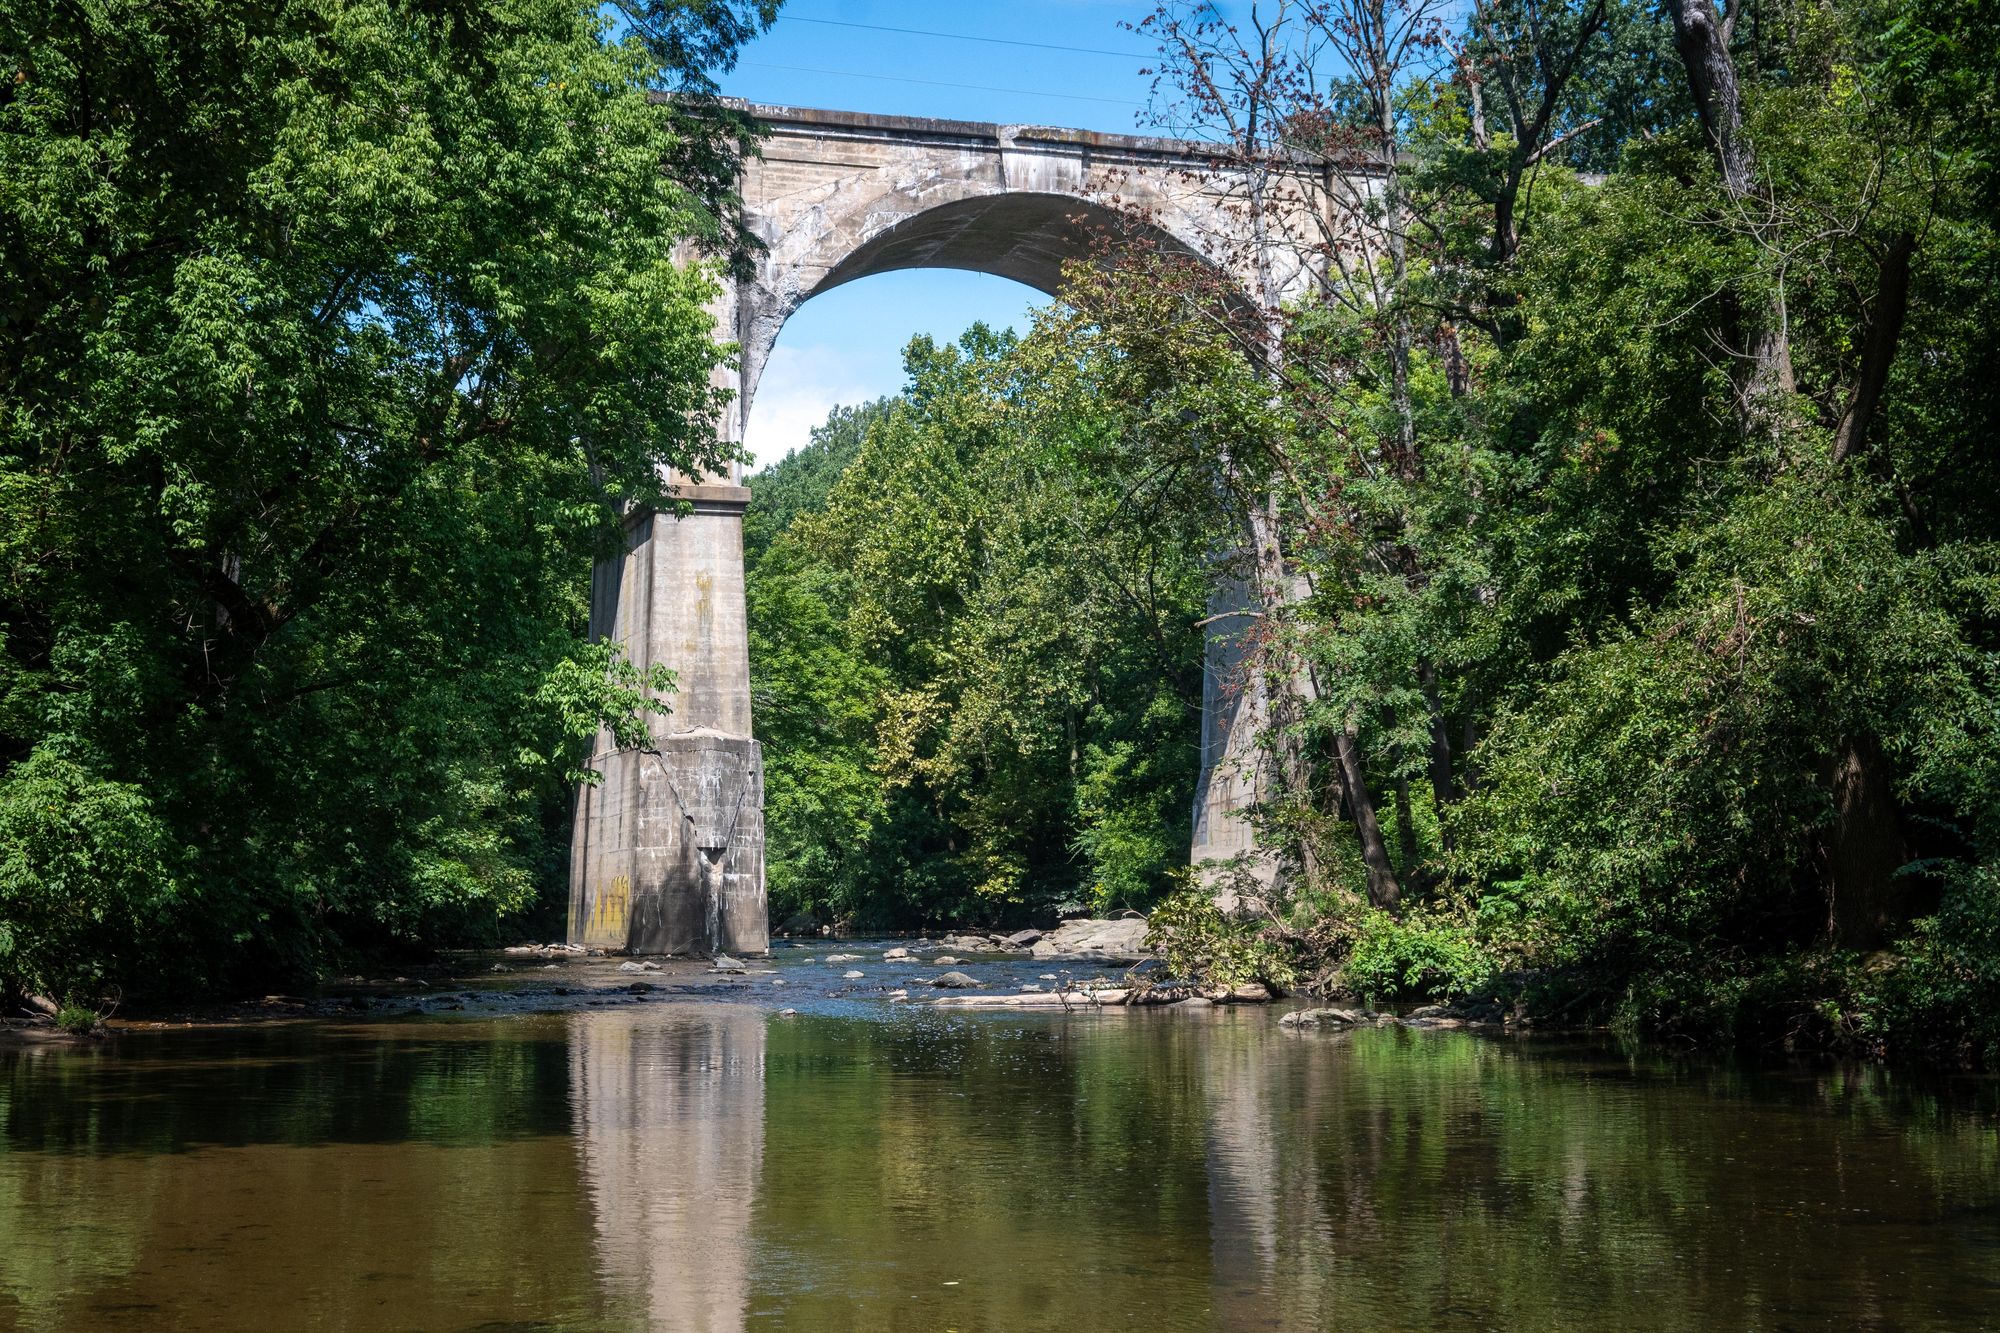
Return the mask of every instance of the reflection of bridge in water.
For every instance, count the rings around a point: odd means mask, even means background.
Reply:
[[[772,1016],[750,1006],[596,1002],[579,1014],[127,1035],[117,1051],[0,1051],[0,1326],[61,1333],[181,1327],[247,1333],[305,1322],[326,1328],[671,1330],[1090,1329],[1712,1328],[1770,1324],[1957,1329],[1991,1324],[1996,1145],[1990,1089],[1961,1098],[1860,1068],[1767,1072],[1559,1039],[1519,1042],[1393,1030],[1290,1038],[1263,1012],[1116,1012],[1062,1019],[928,1013]]]
[[[596,1011],[573,1016],[570,1026],[571,1107],[583,1178],[598,1238],[598,1265],[616,1306],[643,1310],[649,1328],[704,1333],[742,1328],[751,1280],[751,1225],[763,1158],[765,1013],[746,1006]]]
[[[1270,1035],[1233,1021],[1155,1022],[1157,1016],[1106,1015],[1072,1028],[994,1020],[951,1033],[868,1021],[775,1017],[745,1005],[598,1009],[569,1019],[571,1116],[606,1308],[649,1329],[717,1333],[772,1319],[783,1327],[862,1330],[889,1327],[1031,1328],[1059,1316],[1065,1327],[1122,1326],[1144,1308],[1200,1309],[1225,1292],[1244,1319],[1263,1309],[1291,1263],[1280,1237],[1300,1213],[1281,1194],[1312,1179],[1284,1169],[1269,1080],[1286,1076]]]

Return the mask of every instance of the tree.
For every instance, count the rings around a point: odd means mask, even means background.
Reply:
[[[1185,863],[1201,684],[1197,618],[1206,587],[1204,518],[1175,503],[1173,455],[1154,451],[1134,415],[1107,398],[1076,329],[1054,314],[1023,343],[976,327],[951,348],[916,339],[905,356],[911,383],[899,399],[831,418],[808,449],[752,480],[753,503],[791,511],[750,572],[752,673],[768,762],[771,885],[781,913],[804,909],[878,927],[1049,916],[1057,905],[1144,906]]]
[[[678,240],[728,241],[718,195],[660,164],[727,157],[739,139],[652,96],[695,75],[571,0],[504,0],[425,7],[388,0],[314,0],[249,7],[197,2],[0,6],[9,77],[0,81],[0,506],[4,506],[0,744],[0,974],[87,997],[103,986],[218,985],[309,972],[345,948],[479,936],[559,878],[568,785],[600,720],[628,733],[667,681],[643,681],[582,639],[587,565],[617,542],[616,506],[657,502],[664,470],[719,466],[708,275],[665,258]],[[764,10],[709,3],[673,20],[699,62],[726,60]]]

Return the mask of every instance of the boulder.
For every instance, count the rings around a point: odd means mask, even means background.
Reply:
[[[862,955],[850,953],[836,953],[825,956],[824,961],[830,964],[860,961]]]
[[[1031,955],[1038,959],[1077,959],[1100,962],[1131,964],[1150,955],[1144,944],[1148,925],[1143,918],[1134,917],[1114,920],[1082,919],[1065,922],[1054,931],[1044,935],[1031,946]]]
[[[842,974],[844,979],[862,979],[865,975],[862,971],[850,969]]]
[[[1286,1014],[1280,1020],[1281,1026],[1292,1028],[1343,1028],[1363,1025],[1374,1021],[1375,1015],[1362,1011],[1333,1008],[1300,1009]]]
[[[960,960],[956,957],[948,954],[941,954],[933,960],[937,965],[944,966],[952,966],[958,964]]]
[[[1026,929],[1009,934],[998,942],[1007,949],[1020,950],[1030,948],[1044,937],[1042,931],[1031,929]]]
[[[895,947],[884,952],[883,957],[885,961],[897,961],[908,960],[911,956],[910,950],[902,947]]]
[[[931,979],[928,984],[936,988],[951,989],[975,988],[983,984],[963,972],[950,971]]]

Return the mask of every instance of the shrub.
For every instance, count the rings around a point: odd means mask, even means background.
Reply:
[[[1863,1026],[1890,1046],[1982,1060],[1989,1066],[2000,1065],[2000,863],[1987,862],[1951,873],[1939,912],[1914,924],[1899,965],[1882,969],[1863,1000]]]
[[[69,1005],[60,1009],[55,1018],[55,1024],[62,1031],[75,1035],[86,1035],[95,1030],[99,1020],[98,1014],[89,1008],[78,1005]]]
[[[1342,976],[1347,988],[1363,995],[1397,998],[1459,998],[1479,990],[1495,969],[1466,923],[1452,916],[1419,908],[1400,921],[1379,910],[1366,913]]]
[[[69,1003],[94,998],[114,976],[133,967],[150,948],[172,948],[165,923],[182,900],[176,869],[183,859],[144,791],[134,785],[110,781],[53,749],[38,749],[0,782],[0,979]]]
[[[1292,949],[1283,941],[1270,937],[1262,923],[1230,921],[1217,909],[1212,895],[1187,875],[1150,916],[1147,943],[1162,950],[1172,975],[1221,988],[1260,982],[1280,991],[1296,984],[1297,968]]]

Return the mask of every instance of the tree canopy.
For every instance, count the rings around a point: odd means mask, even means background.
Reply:
[[[142,2],[52,6],[27,1],[0,12],[0,764],[0,977],[66,994],[221,985],[311,971],[352,948],[484,938],[560,873],[570,779],[601,720],[632,728],[647,684],[582,637],[588,564],[616,538],[615,506],[657,500],[664,470],[717,464],[711,372],[724,354],[703,311],[713,273],[669,258],[678,242],[728,251],[739,126],[704,113],[700,80],[773,13],[770,3],[644,7],[615,34],[596,6],[570,0]]]

